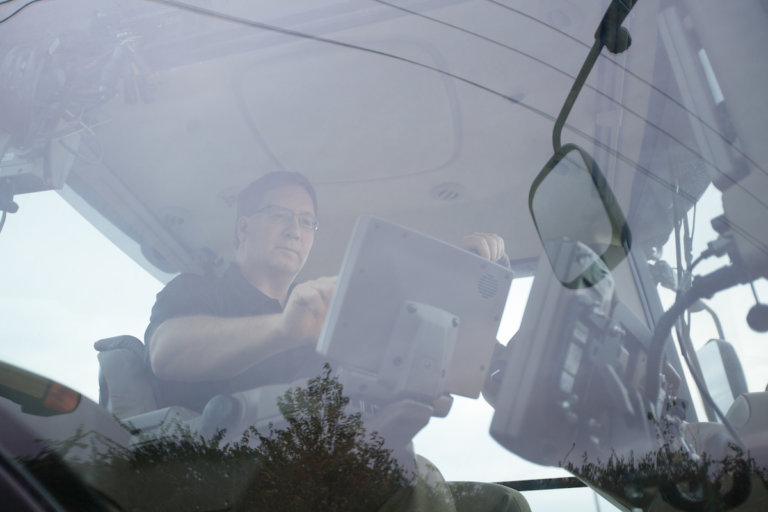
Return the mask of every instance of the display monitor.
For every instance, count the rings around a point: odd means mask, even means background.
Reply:
[[[355,387],[348,392],[418,397],[427,400],[450,393],[471,397],[479,397],[496,340],[496,336],[512,278],[512,271],[470,252],[390,222],[369,216],[362,216],[357,221],[344,258],[336,287],[316,349],[347,372],[357,375]]]

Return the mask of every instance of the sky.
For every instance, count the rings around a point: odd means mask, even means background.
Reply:
[[[102,338],[128,333],[142,339],[154,297],[162,284],[133,262],[89,224],[56,193],[52,191],[16,196],[20,211],[8,216],[0,239],[0,323],[3,327],[0,337],[0,359],[56,379],[93,399],[98,399],[98,365],[93,343]]]

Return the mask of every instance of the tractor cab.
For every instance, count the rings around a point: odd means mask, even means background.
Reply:
[[[768,163],[768,108],[758,85],[768,80],[766,4],[760,0],[723,3],[712,0],[450,1],[287,2],[128,0],[16,1],[0,3],[0,318],[0,413],[9,428],[0,435],[3,485],[21,502],[67,509],[86,502],[93,508],[306,509],[329,507],[399,510],[425,503],[470,506],[494,485],[522,492],[532,510],[698,510],[765,509],[768,466],[765,333],[768,329]],[[306,352],[316,370],[300,377],[273,364],[270,383],[214,394],[197,407],[167,402],[148,359],[144,335],[156,295],[179,275],[219,279],[236,258],[237,193],[260,176],[280,171],[300,172],[314,185],[318,203],[312,251],[294,283],[337,275],[321,334]],[[504,240],[504,257],[494,262],[461,248],[464,235],[494,233]],[[415,495],[402,490],[407,476],[420,478]],[[327,457],[338,446],[346,458]]]

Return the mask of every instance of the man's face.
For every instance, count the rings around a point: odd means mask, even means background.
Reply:
[[[301,270],[312,247],[315,233],[313,229],[307,229],[302,223],[315,216],[313,201],[307,191],[299,185],[287,185],[268,191],[264,196],[263,201],[257,212],[238,219],[237,232],[239,239],[239,260],[250,272],[289,275],[292,279]]]

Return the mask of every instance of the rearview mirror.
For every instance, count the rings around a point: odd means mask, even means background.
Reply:
[[[724,340],[712,339],[696,351],[702,373],[711,395],[720,410],[724,412],[729,409],[737,397],[748,392],[745,376],[739,359],[732,345]]]
[[[630,247],[631,240],[629,228],[612,192],[598,166],[587,152],[573,144],[566,144],[560,148],[548,162],[533,182],[529,196],[529,207],[537,230],[554,272],[560,282],[570,289],[595,285],[593,276],[586,280],[583,272],[574,276],[573,266],[560,270],[554,266],[555,255],[550,254],[548,249],[555,242],[565,239],[585,244],[597,254],[610,271],[624,259]]]

